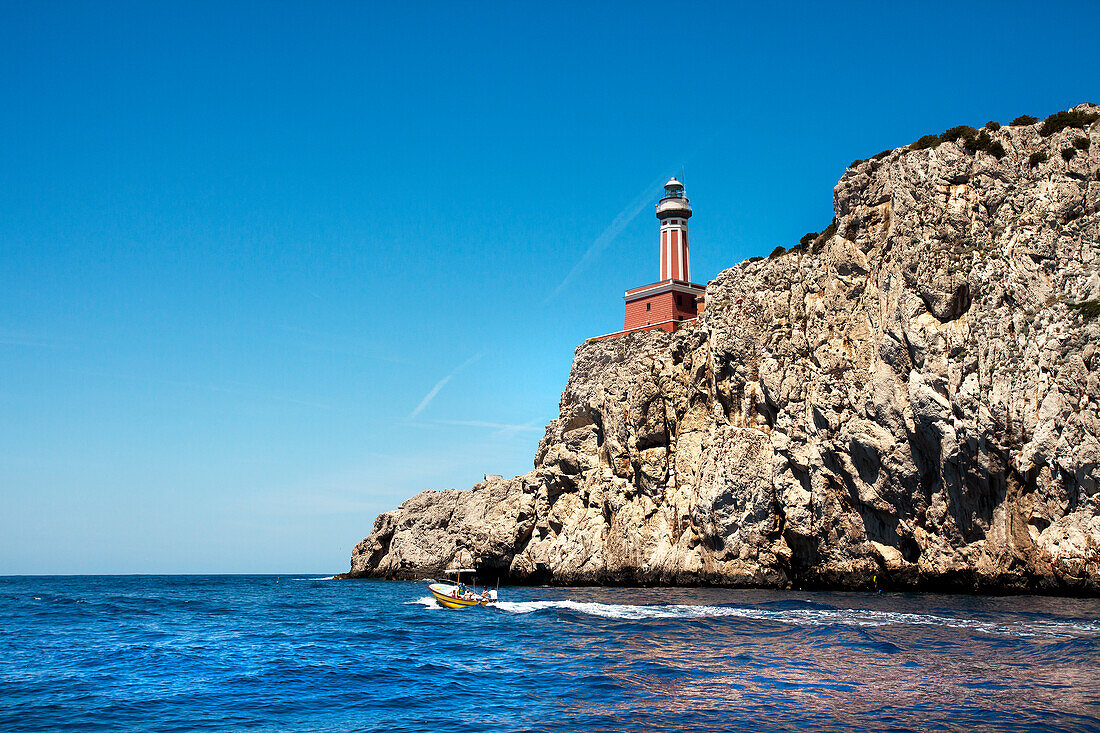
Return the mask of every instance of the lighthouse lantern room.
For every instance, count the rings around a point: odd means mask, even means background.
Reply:
[[[686,197],[683,183],[672,177],[664,186],[664,194],[656,206],[656,215],[660,223],[660,280],[652,284],[626,291],[624,298],[625,304],[624,331],[661,329],[673,332],[679,323],[695,319],[702,308],[705,287],[691,282],[688,242],[688,221],[692,215],[692,206]]]

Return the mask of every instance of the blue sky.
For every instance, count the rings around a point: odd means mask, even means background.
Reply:
[[[657,279],[657,226],[651,207],[665,178],[684,170],[695,211],[691,241],[694,280],[704,283],[722,269],[829,224],[832,187],[849,162],[954,125],[1045,114],[1100,97],[1092,30],[1100,25],[1096,3],[855,4],[679,3],[10,3],[0,5],[0,518],[0,573],[337,572],[378,514],[423,488],[467,488],[485,473],[526,473],[544,424],[554,416],[576,344],[622,326],[622,291]]]

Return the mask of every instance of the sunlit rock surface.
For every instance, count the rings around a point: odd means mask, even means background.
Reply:
[[[1014,592],[1097,593],[1100,588],[1100,354],[1100,318],[1089,318],[1088,302],[1100,299],[1100,122],[1042,137],[1039,124],[1002,128],[988,134],[1003,145],[1004,157],[966,149],[961,140],[922,150],[902,148],[849,169],[834,190],[835,225],[810,246],[726,270],[707,286],[705,313],[696,325],[674,333],[651,332],[579,346],[557,418],[548,425],[530,474],[484,482],[467,491],[425,491],[377,519],[373,530],[354,550],[349,577],[419,578],[452,564],[477,566],[515,582],[720,584],[787,587],[888,588]],[[1080,139],[1076,152],[1068,161],[1061,153]]]

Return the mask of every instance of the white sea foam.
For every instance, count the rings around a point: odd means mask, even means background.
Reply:
[[[337,576],[328,576],[326,577],[321,577],[299,578],[294,578],[291,580],[300,581],[322,581],[335,580]]]
[[[427,596],[411,601],[404,602],[404,605],[421,605],[430,609],[436,609],[441,608],[432,596]]]
[[[607,618],[629,620],[724,617],[733,617],[803,626],[816,626],[837,624],[864,627],[874,627],[892,625],[920,625],[964,629],[985,633],[1021,636],[1088,636],[1100,634],[1100,623],[1040,622],[1014,621],[996,622],[922,614],[862,609],[765,609],[728,606],[610,604],[565,600],[561,601],[499,602],[494,606],[506,612],[522,614],[551,609],[562,609]]]

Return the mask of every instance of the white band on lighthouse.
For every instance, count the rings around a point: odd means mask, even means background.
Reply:
[[[691,216],[691,206],[684,193],[684,185],[673,177],[665,186],[665,194],[657,206],[657,215],[661,223],[660,274],[661,281],[672,280],[690,282],[690,263],[687,242],[688,220]]]

